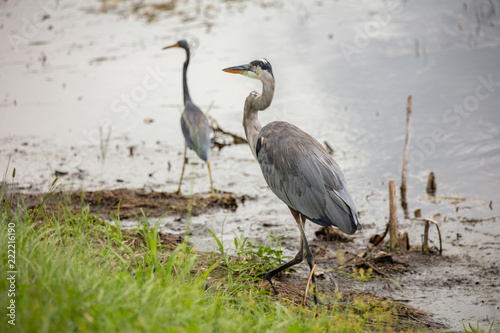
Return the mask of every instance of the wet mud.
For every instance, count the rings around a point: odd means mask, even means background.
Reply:
[[[139,219],[143,216],[154,218],[170,215],[177,216],[184,218],[188,213],[194,216],[216,209],[224,209],[235,212],[239,204],[247,200],[247,196],[238,196],[227,193],[216,193],[215,197],[198,195],[186,196],[174,193],[160,192],[121,188],[112,190],[77,192],[57,192],[50,195],[44,194],[18,194],[8,195],[2,201],[7,201],[12,205],[24,204],[29,211],[38,207],[47,196],[48,198],[43,205],[43,209],[50,212],[54,212],[60,209],[61,205],[65,205],[74,212],[78,212],[84,207],[88,207],[90,212],[110,219],[113,214],[123,219]]]

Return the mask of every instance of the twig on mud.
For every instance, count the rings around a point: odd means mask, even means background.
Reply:
[[[321,240],[328,242],[352,242],[353,240],[340,231],[336,231],[339,229],[334,229],[333,226],[322,226],[321,228],[316,231],[315,232],[316,237]]]
[[[392,272],[396,272],[400,273],[407,270],[408,264],[395,260],[392,254],[388,253],[384,251],[380,251],[377,253],[370,252],[364,257],[360,257],[360,254],[354,255],[352,259],[347,260],[338,268],[345,268],[349,267],[354,269],[355,268],[371,269],[375,273],[381,276],[386,279],[390,277]],[[341,271],[337,271],[348,275],[350,274]],[[367,252],[365,250],[362,254]],[[350,276],[357,277],[352,275]]]
[[[378,238],[375,237],[379,235],[373,235],[372,237],[373,241],[373,245],[376,247],[377,246],[382,242],[386,235],[389,229],[389,223],[387,223],[386,226],[386,228],[382,236],[378,236],[380,237]]]
[[[409,311],[407,309],[407,316],[411,319],[421,323],[427,326],[431,326],[431,324],[430,323],[423,320],[417,318],[411,315]]]
[[[366,264],[376,272],[382,276],[385,277],[388,276],[380,270],[374,265],[371,263],[367,261],[363,262]]]
[[[311,270],[306,287],[303,300],[303,304],[301,305],[305,306],[306,305],[306,301],[308,294],[308,292],[312,278],[313,275],[316,268],[316,264],[315,263],[311,269]]]

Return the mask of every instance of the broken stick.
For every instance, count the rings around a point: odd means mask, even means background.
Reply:
[[[409,152],[410,132],[410,124],[412,109],[412,95],[409,95],[407,102],[407,108],[406,131],[406,136],[404,150],[402,170],[402,180],[400,189],[401,191],[401,203],[405,213],[405,217],[408,218],[408,206],[406,198],[406,194],[407,186],[406,188],[407,172],[407,165]]]
[[[422,247],[422,252],[428,252],[429,250],[428,242],[429,224],[428,220],[426,218],[425,222],[424,235]]]
[[[393,250],[398,244],[398,227],[397,208],[396,197],[395,184],[394,179],[389,179],[389,197],[390,211],[389,226],[390,242],[390,246]]]
[[[428,181],[427,184],[426,191],[428,194],[435,195],[437,187],[436,185],[435,176],[433,172],[432,171],[429,175]]]
[[[309,276],[304,294],[303,302],[303,306],[307,305],[306,304],[308,293],[308,292],[311,282],[314,272],[316,268],[316,264],[314,264],[312,268]],[[313,290],[314,294],[315,304],[316,302],[316,287],[317,286],[313,285],[314,291]]]
[[[438,222],[428,218],[425,219],[424,239],[422,247],[422,251],[424,252],[428,252],[429,250],[428,240],[429,238],[428,233],[429,235],[429,229],[430,223],[435,224],[438,232],[439,240],[439,254],[442,254],[442,240]]]

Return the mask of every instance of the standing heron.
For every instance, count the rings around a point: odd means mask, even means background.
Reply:
[[[187,70],[190,59],[190,49],[188,44],[185,40],[181,40],[173,45],[164,47],[163,50],[175,47],[183,48],[186,52],[186,60],[183,66],[183,86],[184,104],[185,108],[181,117],[181,126],[185,141],[184,153],[182,170],[178,190],[174,193],[181,194],[181,186],[185,169],[187,149],[188,148],[195,151],[198,156],[205,162],[206,162],[210,179],[211,193],[211,197],[215,196],[211,172],[210,162],[208,161],[210,144],[210,130],[207,118],[199,108],[192,102],[187,85]]]
[[[259,59],[245,65],[226,68],[224,72],[240,74],[260,80],[262,84],[262,94],[252,91],[245,100],[244,109],[243,126],[251,151],[259,163],[264,177],[271,190],[288,206],[298,226],[301,235],[299,252],[291,261],[277,268],[261,274],[263,278],[269,281],[275,292],[277,291],[272,282],[272,278],[281,271],[303,261],[305,248],[307,262],[311,270],[313,284],[315,287],[315,279],[312,271],[314,266],[314,258],[308,244],[304,230],[306,219],[322,226],[335,226],[347,234],[351,234],[361,229],[354,203],[348,190],[344,176],[339,166],[320,143],[307,133],[292,124],[281,121],[274,121],[262,127],[258,117],[258,112],[267,109],[272,102],[275,86],[275,81],[271,64],[265,59]],[[314,294],[315,303],[318,301]]]

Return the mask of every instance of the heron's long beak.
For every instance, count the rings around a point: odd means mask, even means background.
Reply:
[[[238,74],[247,75],[251,72],[253,72],[252,67],[248,64],[243,65],[230,67],[223,69],[224,72]]]
[[[179,43],[177,41],[177,43],[173,45],[167,46],[161,49],[163,50],[175,47],[179,47]]]

